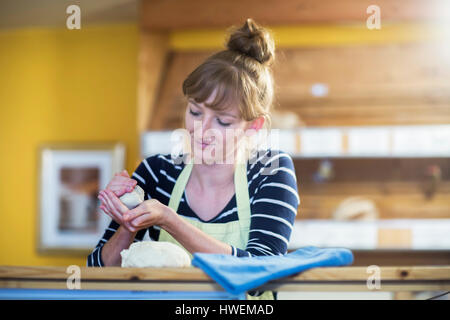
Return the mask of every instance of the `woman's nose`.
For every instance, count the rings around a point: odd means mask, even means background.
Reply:
[[[204,118],[200,119],[202,120],[195,120],[194,123],[194,131],[191,133],[195,136],[200,137],[204,136],[206,129],[207,131],[210,127],[210,124],[208,120]]]
[[[212,123],[212,117],[204,117],[201,122],[201,126],[203,133],[204,134],[207,130],[211,129]]]
[[[215,138],[216,133],[217,135],[217,129],[213,128],[212,125],[213,118],[204,117],[201,121],[196,121],[196,123],[194,127],[194,136],[197,136],[197,139],[202,141],[206,143],[211,143]]]

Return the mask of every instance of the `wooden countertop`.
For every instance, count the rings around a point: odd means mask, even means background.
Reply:
[[[200,269],[196,268],[126,268],[114,267],[96,268],[80,267],[81,275],[81,289],[100,290],[127,290],[160,291],[224,291],[221,287]],[[282,291],[370,291],[367,286],[367,280],[373,274],[367,272],[367,267],[327,267],[323,268],[314,268],[292,276],[268,282],[260,288]],[[450,290],[450,266],[394,266],[392,267],[380,267],[381,287],[378,291],[411,291]],[[53,289],[67,289],[67,279],[73,273],[67,273],[65,267],[29,266],[0,266],[0,288],[30,288]]]

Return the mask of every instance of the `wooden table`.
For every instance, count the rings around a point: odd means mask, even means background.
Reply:
[[[157,298],[158,294],[182,292],[185,298],[191,293],[194,297],[201,292],[218,293],[213,299],[219,298],[242,298],[227,295],[222,288],[201,270],[197,268],[124,268],[117,267],[95,268],[80,267],[80,290],[69,290],[67,285],[68,279],[72,274],[64,267],[0,266],[0,287],[4,298],[8,298],[7,293],[19,289],[58,290],[66,295],[76,294],[80,295],[96,291],[109,292],[122,292],[131,291],[137,293],[149,293],[144,297]],[[378,291],[401,292],[426,291],[450,291],[450,266],[395,266],[391,267],[380,267],[380,289],[369,289],[367,285],[368,279],[372,274],[367,272],[367,267],[336,267],[314,268],[292,276],[268,282],[260,289],[280,291],[342,291],[365,292]],[[171,298],[171,295],[166,295],[165,298]]]

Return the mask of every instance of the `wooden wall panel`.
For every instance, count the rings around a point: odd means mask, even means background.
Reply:
[[[277,61],[273,68],[276,87],[276,100],[274,105],[276,109],[294,111],[307,126],[328,126],[434,124],[450,123],[450,50],[448,44],[427,43],[429,44],[404,44],[400,45],[311,48],[288,49],[278,50]],[[178,128],[182,123],[185,105],[181,90],[182,82],[191,71],[214,51],[202,51],[198,52],[173,52],[168,66],[167,75],[160,91],[154,118],[148,128],[154,130]],[[328,88],[328,95],[324,97],[316,97],[311,94],[311,86],[317,83],[327,84]]]
[[[153,130],[160,130],[175,129],[183,126],[184,114],[186,106],[186,102],[183,96],[182,89],[182,84],[184,80],[195,68],[197,66],[205,60],[213,52],[189,53],[179,53],[171,52],[165,78],[161,86],[157,103],[157,107],[154,112],[151,123],[148,129]]]
[[[327,192],[324,190],[316,190],[316,192],[309,190],[307,186],[303,187],[299,192],[302,203],[298,211],[297,219],[332,219],[333,213],[338,208],[339,204],[350,197],[361,196],[374,202],[379,213],[379,219],[446,219],[450,218],[450,202],[448,193],[440,193],[435,196],[431,200],[427,200],[422,193],[416,192],[397,194],[384,194],[379,188],[378,192],[371,193],[366,191],[364,184],[354,183],[351,188],[347,188],[348,192],[345,196],[343,193],[337,194],[343,187],[339,184],[334,185],[332,190],[327,187]],[[386,187],[390,187],[387,182]]]
[[[154,111],[161,85],[164,83],[164,75],[167,69],[167,56],[169,51],[168,42],[168,35],[164,33],[152,32],[142,32],[140,35],[140,47],[138,59],[138,103],[137,127],[139,132],[145,132],[151,125],[152,116]]]
[[[228,27],[233,24],[241,24],[246,18],[250,17],[263,24],[276,25],[287,25],[307,23],[332,23],[355,22],[365,23],[368,15],[366,11],[369,6],[374,4],[379,5],[383,21],[429,21],[448,20],[450,16],[449,3],[445,0],[379,0],[375,1],[371,0],[281,0],[217,0],[213,1],[207,0],[178,0],[174,1],[164,0],[143,0],[141,7],[141,25],[145,28],[153,30],[161,29],[168,30],[194,28]]]
[[[278,98],[277,105],[281,109],[296,111],[305,123],[312,126],[347,125],[388,125],[411,124],[450,123],[450,50],[447,44],[430,44],[413,44],[361,47],[294,49],[283,50],[278,56],[279,60],[274,72]],[[316,83],[322,83],[328,86],[328,95],[324,97],[314,97],[311,93],[311,86]]]
[[[320,159],[294,159],[301,202],[297,219],[330,219],[341,202],[351,197],[361,197],[374,202],[382,219],[418,218],[425,219],[450,218],[450,158],[384,158],[352,159],[348,158],[330,159],[333,165],[334,171],[334,177],[326,182],[315,182],[314,176],[319,167]],[[431,165],[440,167],[440,179],[436,182],[427,174],[427,170]]]

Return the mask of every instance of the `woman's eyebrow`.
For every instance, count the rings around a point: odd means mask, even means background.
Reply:
[[[217,111],[215,112],[221,115],[228,116],[235,118],[237,118],[237,116],[233,115],[233,114],[221,111]],[[195,100],[191,99],[187,100],[196,106],[200,108],[204,108],[202,106],[198,104]]]

